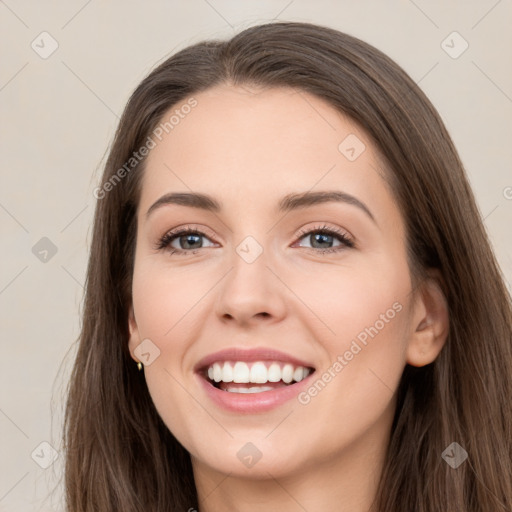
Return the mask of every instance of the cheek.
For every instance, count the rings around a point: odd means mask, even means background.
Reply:
[[[178,333],[190,328],[190,324],[193,319],[193,310],[195,306],[208,289],[206,283],[184,270],[176,269],[170,271],[161,265],[153,265],[149,262],[143,262],[135,269],[133,281],[133,301],[136,318],[141,338],[149,338],[154,340],[162,350],[178,338]],[[188,338],[190,334],[184,337]]]
[[[309,422],[322,427],[316,450],[319,454],[328,454],[336,447],[350,446],[371,430],[377,439],[391,422],[396,404],[395,395],[405,364],[405,352],[404,347],[406,306],[392,294],[384,293],[379,297],[360,295],[352,298],[350,310],[358,314],[352,318],[345,310],[339,313],[337,319],[332,318],[332,324],[338,335],[325,334],[323,348],[328,352],[326,364],[316,372],[316,377],[298,398],[302,408],[296,413],[297,429],[301,429],[300,419],[305,426]]]
[[[333,353],[332,359],[340,363],[336,367],[339,371],[340,378],[338,384],[359,398],[351,400],[354,405],[391,398],[397,386],[405,364],[406,316],[404,304],[399,299],[392,302],[386,300],[379,304],[365,303],[367,320],[361,324],[350,323],[350,329],[336,346],[332,345]]]
[[[187,446],[191,443],[191,434],[193,430],[189,422],[189,418],[196,418],[203,413],[187,391],[187,384],[184,380],[183,369],[183,362],[191,341],[199,335],[194,330],[199,328],[194,320],[194,306],[206,292],[198,282],[191,280],[187,272],[167,271],[142,258],[135,269],[133,281],[133,302],[140,339],[149,339],[157,347],[158,355],[149,366],[144,368],[144,374],[149,393],[156,409],[169,430]]]
[[[409,271],[406,262],[401,258],[387,257],[364,258],[347,260],[346,264],[336,264],[307,268],[295,267],[282,276],[296,295],[308,307],[304,321],[310,326],[319,325],[316,333],[330,352],[337,353],[345,347],[348,342],[359,334],[364,339],[366,328],[376,325],[378,332],[389,332],[401,317],[406,316],[398,311],[402,309],[410,289]],[[294,304],[297,300],[290,296],[290,299]]]
[[[408,307],[410,289],[409,270],[404,259],[389,257],[352,268],[339,266],[324,269],[321,274],[315,274],[315,279],[299,280],[293,286],[299,296],[308,297],[307,305],[322,322],[314,322],[320,326],[315,332],[325,354],[325,364],[317,373],[316,384],[306,391],[302,403],[317,401],[319,414],[330,410],[335,416],[349,414],[360,421],[364,418],[369,422],[375,413],[382,412],[391,399],[398,385],[406,360],[405,352],[407,339]]]

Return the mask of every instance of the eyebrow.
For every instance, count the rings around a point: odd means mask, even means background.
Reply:
[[[375,218],[369,209],[364,203],[354,196],[342,191],[319,191],[317,192],[291,193],[283,197],[278,204],[277,211],[280,213],[286,213],[291,211],[305,208],[320,204],[331,202],[341,202],[355,206],[362,210],[376,224]],[[165,205],[174,204],[195,208],[218,213],[222,210],[222,205],[215,199],[208,195],[200,193],[188,193],[181,192],[177,193],[168,193],[159,198],[148,210],[146,214],[147,219],[153,211]]]

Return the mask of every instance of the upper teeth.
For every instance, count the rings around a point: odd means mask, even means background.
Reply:
[[[239,361],[234,362],[213,363],[208,369],[208,378],[216,382],[254,383],[278,382],[282,380],[284,383],[298,382],[304,379],[310,372],[308,368],[301,366],[295,366],[291,364],[274,362],[265,364],[261,361],[249,363]]]

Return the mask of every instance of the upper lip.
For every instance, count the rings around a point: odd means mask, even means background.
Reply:
[[[226,361],[243,361],[248,362],[272,360],[273,361],[280,361],[293,364],[295,366],[301,366],[314,369],[312,364],[283,352],[266,347],[251,349],[232,347],[208,355],[203,358],[195,365],[194,370],[199,371],[205,369],[215,362]]]

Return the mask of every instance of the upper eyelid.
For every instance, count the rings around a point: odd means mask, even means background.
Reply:
[[[299,230],[294,232],[294,237],[299,240],[314,232],[331,232],[336,237],[344,236],[353,243],[355,243],[355,239],[351,233],[345,229],[327,225],[326,221],[317,221],[323,224],[318,226],[304,227],[299,228]],[[212,242],[216,243],[213,236],[209,235],[208,232],[214,233],[208,228],[192,224],[188,224],[181,227],[166,231],[161,238],[168,236],[175,239],[173,241],[181,235],[182,236],[188,232],[209,238]]]
[[[185,231],[192,231],[200,233],[198,234],[213,236],[213,231],[206,227],[200,226],[193,224],[187,224],[177,228],[170,229],[164,232],[162,236],[168,235],[176,235],[181,233]],[[322,223],[322,226],[318,226],[302,227],[294,231],[295,236],[306,234],[312,231],[340,231],[340,230],[348,236],[352,237],[349,231],[344,228],[341,228],[327,225],[326,221],[316,221]]]
[[[176,228],[168,230],[164,232],[163,237],[168,235],[173,236],[183,234],[181,233],[189,231],[192,232],[196,232],[201,235],[208,236],[213,236],[213,231],[212,231],[205,227],[199,226],[192,224],[186,224],[186,225]]]

